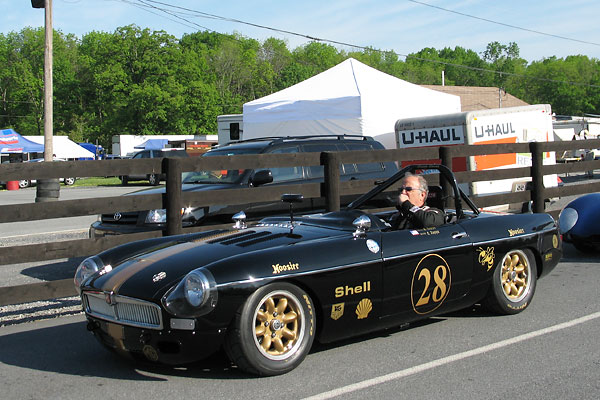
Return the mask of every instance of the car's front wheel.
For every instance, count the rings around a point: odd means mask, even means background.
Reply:
[[[119,177],[123,186],[127,186],[129,182],[128,176],[121,176]]]
[[[269,376],[287,373],[299,365],[308,353],[314,340],[315,328],[315,317],[313,304],[308,294],[296,286],[286,283],[273,283],[259,289],[251,295],[237,313],[233,325],[228,332],[225,349],[232,362],[242,369],[253,374]]]
[[[70,186],[70,185],[74,185],[74,184],[76,180],[77,179],[73,177],[71,178],[64,178],[64,184]]]
[[[31,184],[32,183],[28,180],[20,180],[19,183],[19,188],[21,188],[21,189],[29,187]]]
[[[492,278],[492,284],[484,301],[484,305],[490,309],[500,314],[515,314],[524,310],[530,303],[535,291],[537,276],[535,257],[530,250],[515,249],[508,252],[497,265]]]

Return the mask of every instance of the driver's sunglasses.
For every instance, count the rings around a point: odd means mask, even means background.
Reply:
[[[404,191],[409,192],[415,190],[423,190],[420,188],[415,188],[408,186],[402,186],[398,189],[400,189],[400,193]]]

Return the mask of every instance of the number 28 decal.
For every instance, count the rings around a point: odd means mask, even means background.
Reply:
[[[436,254],[429,254],[421,259],[414,272],[411,287],[411,300],[414,311],[419,314],[426,314],[431,312],[438,308],[445,300],[449,292],[451,284],[451,272],[449,267],[445,260],[440,256]]]

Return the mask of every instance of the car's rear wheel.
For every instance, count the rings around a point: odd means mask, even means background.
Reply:
[[[156,174],[152,173],[147,176],[148,180],[150,185],[155,186],[159,184],[160,182],[159,178]]]
[[[73,177],[71,178],[64,178],[64,184],[70,186],[70,185],[74,185],[74,184],[76,180],[77,179]]]
[[[19,183],[19,188],[26,188],[30,186],[31,184],[32,183],[28,180],[20,180]]]
[[[268,376],[286,373],[298,366],[303,360],[311,348],[315,332],[315,318],[312,301],[304,291],[293,285],[286,283],[273,283],[257,290],[251,295],[237,313],[232,326],[228,332],[225,349],[232,362],[245,371],[255,374]]]
[[[129,182],[128,176],[121,176],[119,177],[123,186],[127,186]]]
[[[488,308],[500,314],[515,314],[524,310],[530,303],[535,291],[537,276],[537,272],[535,258],[530,250],[513,249],[505,255],[495,268],[492,279],[492,284],[486,297],[483,302]]]

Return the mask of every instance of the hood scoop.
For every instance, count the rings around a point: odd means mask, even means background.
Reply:
[[[288,236],[290,233],[274,233],[267,231],[262,231],[258,232],[252,231],[248,231],[234,237],[216,239],[208,242],[208,243],[213,244],[220,244],[225,246],[236,245],[240,247],[246,247]]]

